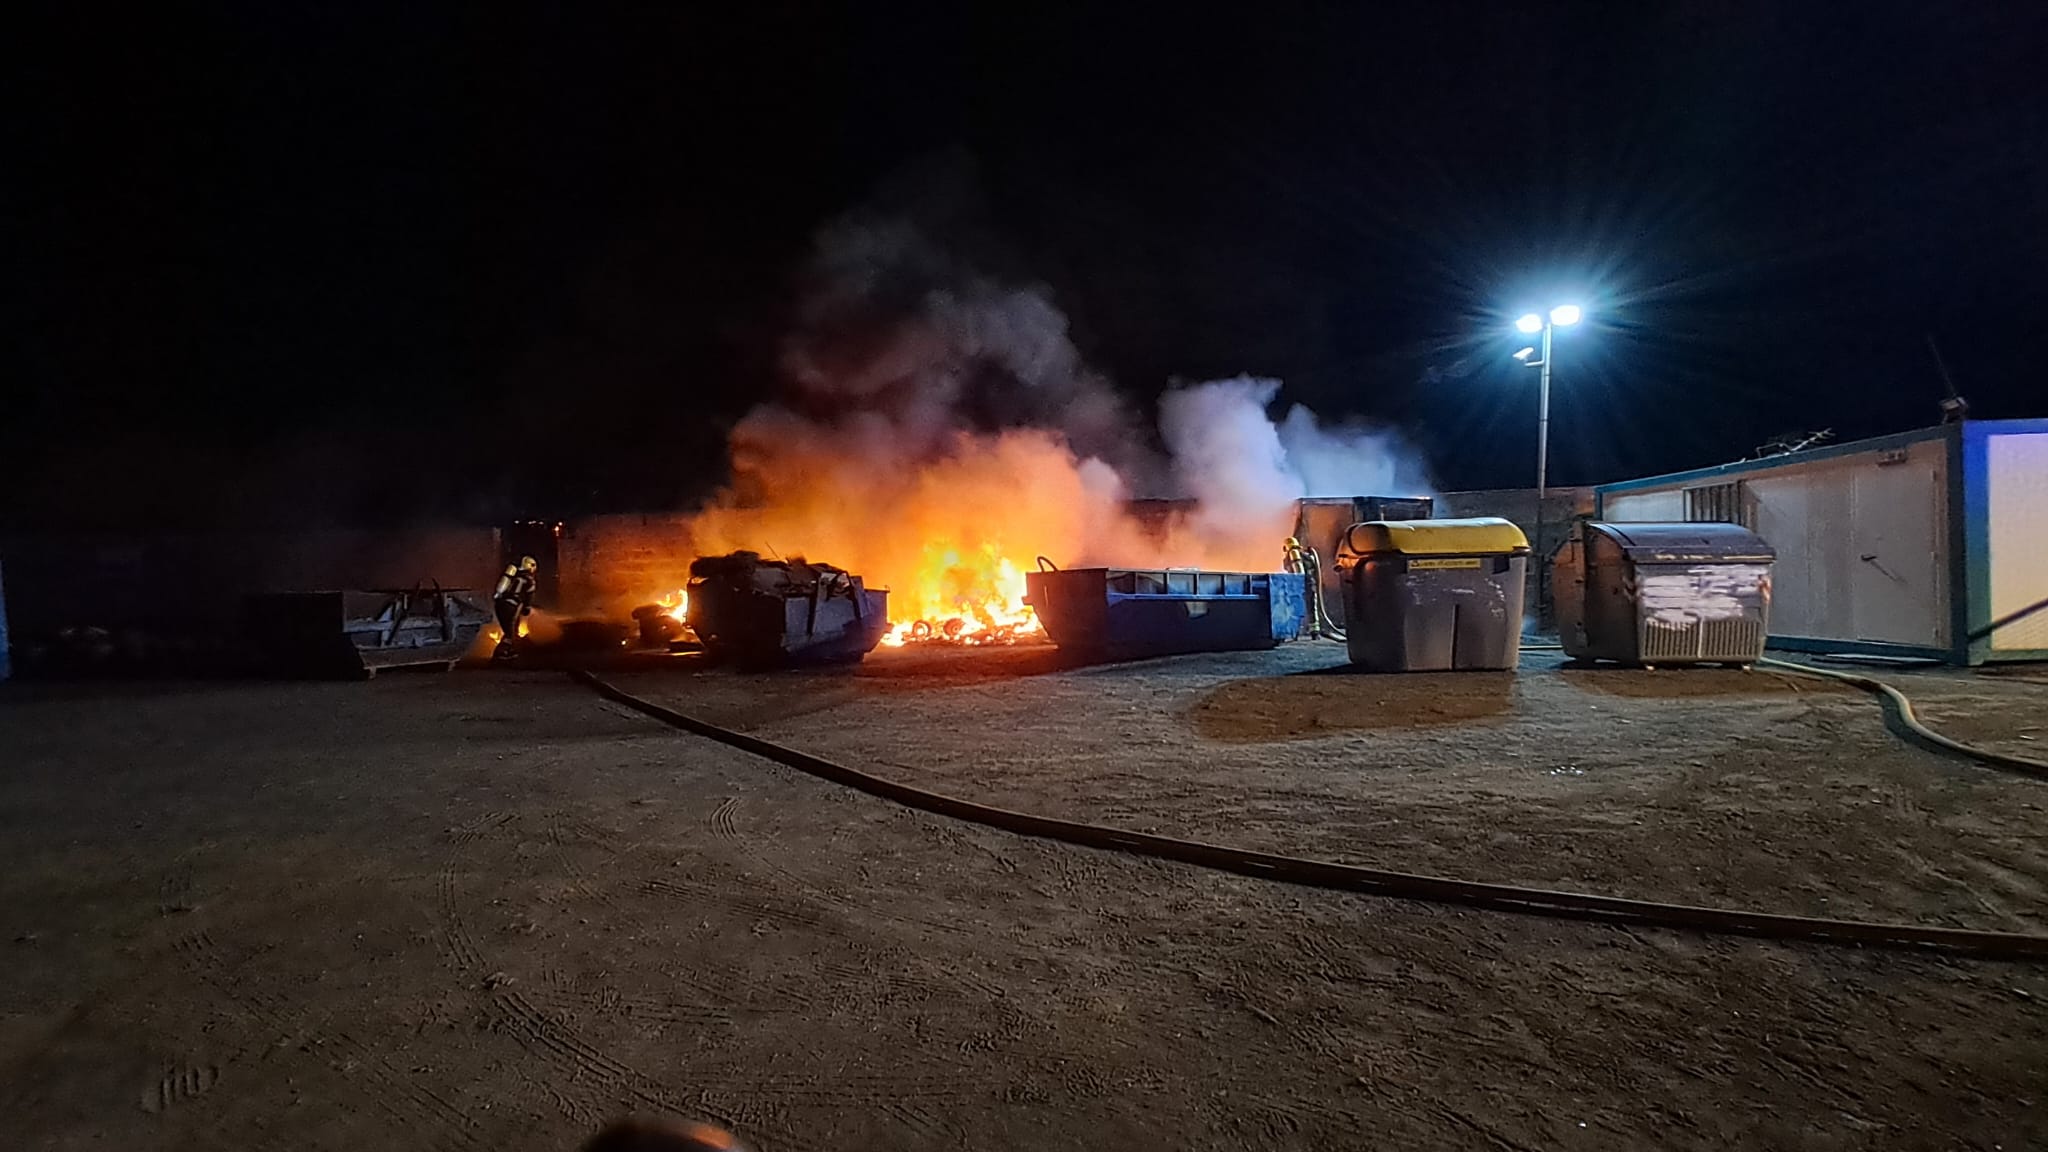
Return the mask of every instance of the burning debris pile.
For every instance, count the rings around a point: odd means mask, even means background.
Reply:
[[[1175,389],[1161,400],[1162,456],[1110,382],[1086,366],[1068,334],[1066,319],[1039,289],[1007,285],[978,272],[902,220],[855,216],[823,232],[797,331],[784,347],[785,397],[748,413],[731,434],[731,484],[690,522],[690,544],[699,552],[829,555],[890,590],[895,623],[882,642],[1006,643],[1041,635],[1025,598],[1025,567],[1042,554],[1067,565],[1099,563],[1270,570],[1292,525],[1294,501],[1318,488],[1376,492],[1419,483],[1420,472],[1397,467],[1405,454],[1385,434],[1323,431],[1304,407],[1277,424],[1267,414],[1279,382],[1241,379]],[[1133,495],[1193,496],[1196,504],[1162,523],[1140,524],[1127,511]]]

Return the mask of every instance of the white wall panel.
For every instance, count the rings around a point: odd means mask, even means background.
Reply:
[[[2010,434],[1990,436],[1985,440],[1989,519],[1990,619],[1997,620],[2048,598],[2048,434]],[[1994,632],[1990,638],[1993,650],[2013,651],[2048,648],[2048,610]]]

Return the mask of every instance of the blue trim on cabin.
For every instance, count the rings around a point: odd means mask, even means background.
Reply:
[[[1767,649],[1814,653],[1834,653],[1919,658],[1947,661],[1954,657],[1950,650],[1938,647],[1871,641],[1842,640],[1774,635],[1767,636]]]
[[[1963,578],[1952,587],[1953,608],[1959,624],[1954,635],[1955,661],[1966,666],[1981,664],[1991,648],[1989,636],[1973,641],[1969,637],[1990,621],[1989,490],[1987,431],[1981,426],[1973,427],[1966,423],[1959,447],[1952,460],[1960,481],[1950,489],[1954,495],[1959,487],[1961,496],[1951,505],[1951,515],[1961,547]]]
[[[1967,559],[1969,573],[1965,608],[1967,626],[1963,631],[1964,662],[1971,664],[2048,660],[2048,649],[1995,650],[1990,634],[1970,643],[1967,638],[1992,622],[1990,578],[1990,483],[1987,441],[1994,435],[2048,434],[2048,418],[1971,422],[1965,422],[1960,452],[1965,476],[1965,520],[1968,532]]]
[[[1596,486],[1596,508],[1604,513],[1604,506],[1597,503],[1608,495],[1663,488],[1744,475],[1798,464],[1902,447],[1950,436],[1955,425],[1941,426],[1775,456]],[[2031,423],[1999,421],[1994,423],[2002,429],[2009,423]]]
[[[1961,666],[1972,665],[1970,637],[1974,598],[1970,583],[1982,566],[1972,563],[1971,543],[1974,533],[1970,511],[1973,492],[1982,494],[1982,483],[1973,483],[1969,466],[1972,441],[1976,443],[1981,456],[1982,433],[1965,422],[1947,427],[1955,431],[1948,441],[1945,470],[1946,494],[1944,504],[1947,520],[1947,567],[1946,586],[1949,604],[1949,662]]]

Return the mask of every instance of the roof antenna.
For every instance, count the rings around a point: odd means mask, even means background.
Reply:
[[[1959,394],[1932,333],[1927,332],[1925,338],[1936,366],[1944,382],[1946,393],[1940,404],[1943,424],[1958,423],[1967,418],[1969,405],[1966,399]]]

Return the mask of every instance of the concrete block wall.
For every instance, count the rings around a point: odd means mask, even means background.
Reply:
[[[1490,516],[1505,518],[1516,524],[1535,543],[1537,521],[1535,491],[1528,489],[1479,490],[1443,493],[1436,497],[1435,515],[1446,518]],[[1594,507],[1594,489],[1590,487],[1547,488],[1543,504],[1544,543],[1552,551],[1562,543],[1574,518],[1591,517]]]
[[[1530,541],[1533,550],[1525,585],[1525,613],[1543,630],[1550,628],[1553,607],[1542,593],[1548,587],[1541,571],[1567,538],[1573,521],[1593,515],[1596,495],[1592,487],[1546,488],[1542,509],[1542,531],[1540,543],[1538,538],[1537,503],[1534,489],[1476,490],[1438,494],[1434,515],[1445,518],[1492,516],[1508,519],[1522,529]]]
[[[319,530],[288,532],[21,535],[0,539],[0,561],[6,568],[8,605],[17,637],[69,626],[132,628],[179,634],[235,625],[245,596],[256,592],[429,587],[468,588],[487,594],[499,570],[499,532],[489,527],[427,525],[395,530]]]

